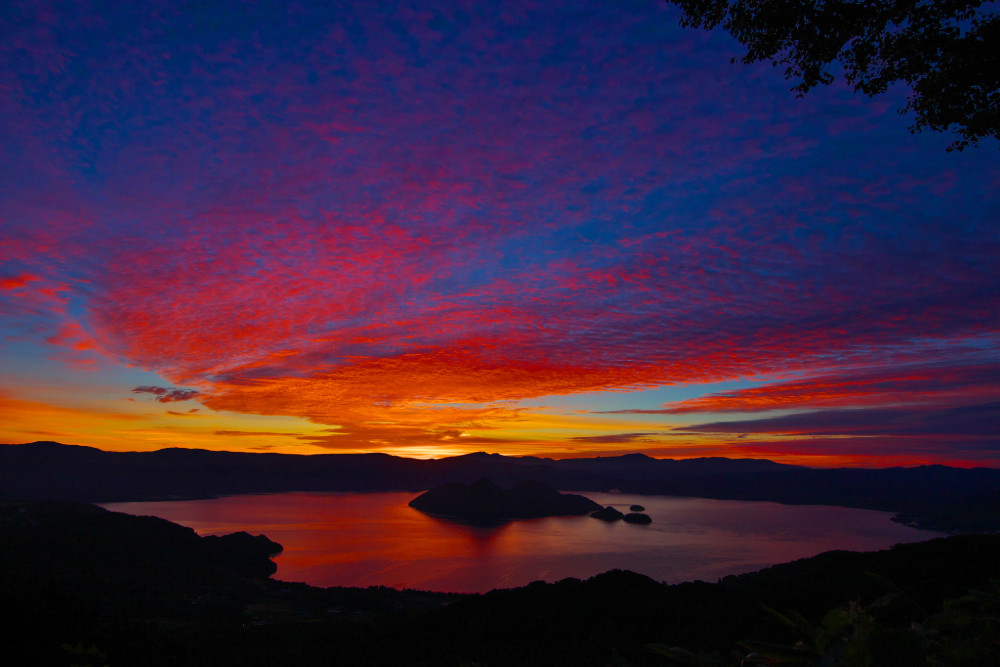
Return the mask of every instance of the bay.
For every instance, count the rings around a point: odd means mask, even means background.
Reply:
[[[278,567],[275,579],[308,583],[315,586],[383,586],[467,593],[522,586],[536,580],[555,581],[568,577],[586,578],[611,569],[628,569],[668,583],[696,580],[711,581],[836,549],[869,551],[943,535],[892,523],[890,513],[828,506],[795,506],[772,503],[586,492],[594,501],[626,512],[631,504],[642,504],[654,522],[649,525],[609,523],[588,517],[556,517],[510,522],[497,526],[471,526],[424,514],[406,505],[416,494],[405,492],[367,493],[291,493],[231,496],[204,500],[114,503],[101,505],[111,511],[157,516],[194,529],[200,535],[220,535],[240,531],[266,535],[284,546],[284,551],[273,559]]]

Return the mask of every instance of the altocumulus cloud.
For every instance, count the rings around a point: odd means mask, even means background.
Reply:
[[[178,388],[168,388],[153,386],[140,386],[132,389],[132,393],[146,393],[153,394],[157,401],[165,403],[172,402],[192,400],[201,394],[197,390]]]

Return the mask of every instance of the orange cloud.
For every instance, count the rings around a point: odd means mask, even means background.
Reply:
[[[58,406],[46,403],[12,398],[4,394],[0,394],[0,441],[13,444],[36,440],[40,437],[57,438],[71,437],[75,441],[82,437],[86,439],[96,436],[104,440],[110,440],[105,435],[127,424],[143,420],[141,415],[101,410],[93,410]]]
[[[875,467],[938,465],[970,468],[980,466],[1000,467],[1000,442],[967,441],[953,436],[867,437],[791,437],[782,438],[772,435],[761,439],[752,438],[727,442],[727,455],[754,458],[765,458],[786,463],[819,467]]]
[[[868,406],[876,405],[930,403],[946,404],[955,401],[967,403],[996,397],[1000,383],[1000,367],[995,364],[964,364],[947,366],[906,365],[823,374],[799,380],[767,384],[762,386],[712,394],[666,405],[662,411],[649,411],[670,414],[702,412],[742,412],[823,407]]]

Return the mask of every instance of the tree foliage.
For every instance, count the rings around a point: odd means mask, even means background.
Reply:
[[[666,0],[682,9],[681,26],[711,29],[721,26],[747,48],[746,55],[732,60],[746,64],[767,60],[785,67],[786,78],[797,81],[792,90],[801,95],[820,84],[834,82],[834,63],[838,63],[843,75],[856,91],[872,96],[884,93],[895,82],[907,83],[912,92],[901,113],[912,112],[916,118],[910,130],[955,131],[959,136],[948,148],[961,150],[987,137],[1000,138],[1000,16],[995,11],[997,3],[970,0]]]

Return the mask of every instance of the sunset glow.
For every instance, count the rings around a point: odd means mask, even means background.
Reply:
[[[559,458],[641,452],[657,457],[747,456],[815,466],[1000,465],[1000,166],[996,143],[949,154],[941,134],[912,134],[895,110],[906,91],[871,100],[836,84],[797,100],[777,68],[729,64],[739,47],[724,35],[679,28],[677,11],[661,2],[515,2],[451,2],[443,10],[392,3],[201,5],[171,3],[17,3],[0,17],[0,170],[0,442],[56,441],[122,451],[176,447],[293,453],[378,452],[425,458],[480,451]]]

